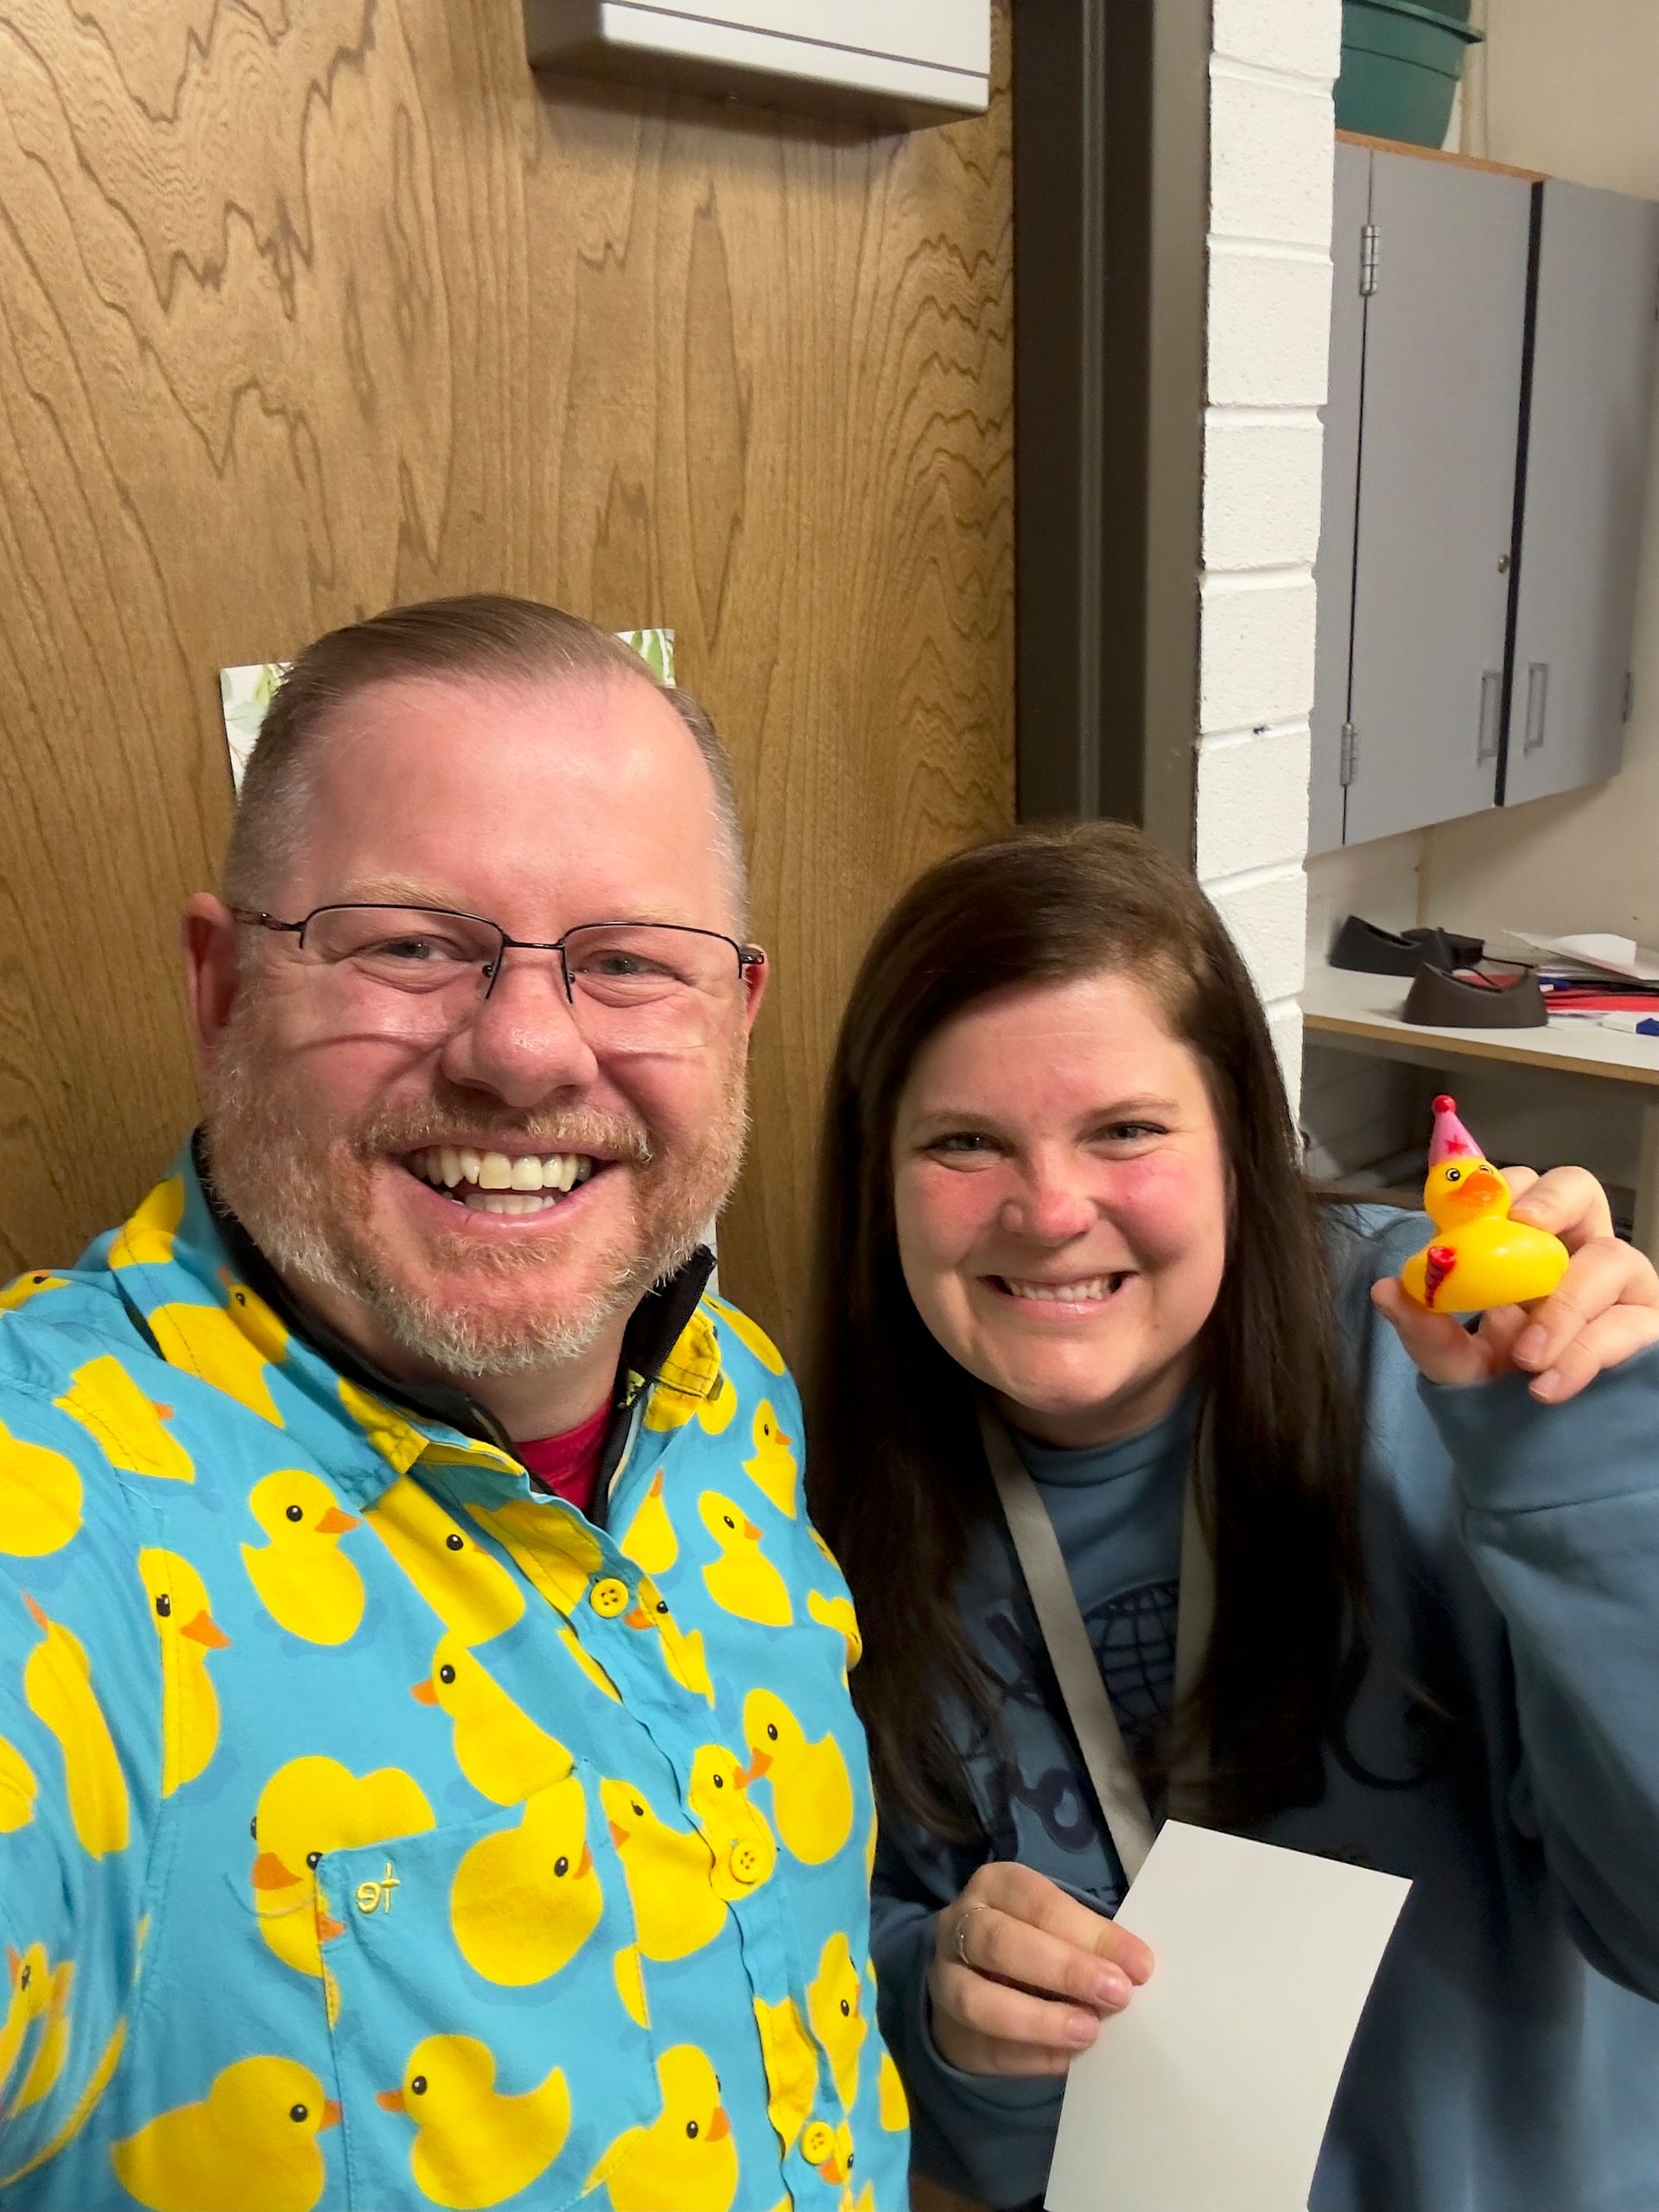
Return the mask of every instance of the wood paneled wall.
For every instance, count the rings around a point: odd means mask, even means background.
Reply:
[[[63,1259],[128,1206],[173,1152],[194,1103],[173,944],[180,899],[214,877],[232,801],[216,690],[219,664],[284,655],[321,630],[397,601],[495,587],[550,598],[614,626],[664,622],[733,745],[755,848],[758,927],[778,965],[758,1046],[754,1151],[722,1243],[728,1286],[785,1332],[799,1303],[817,1098],[838,1007],[868,927],[918,867],[1013,817],[1011,179],[1007,99],[982,122],[886,138],[736,108],[586,89],[528,72],[513,0],[0,0],[0,1270]]]

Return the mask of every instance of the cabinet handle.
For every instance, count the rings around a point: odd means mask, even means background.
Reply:
[[[1548,664],[1531,661],[1528,666],[1528,677],[1523,753],[1529,755],[1542,750],[1545,744]]]
[[[1480,714],[1477,757],[1478,766],[1496,760],[1499,750],[1499,720],[1502,685],[1501,671],[1490,670],[1484,672],[1481,680]]]

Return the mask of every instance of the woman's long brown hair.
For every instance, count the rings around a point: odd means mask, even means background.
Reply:
[[[1356,1512],[1359,1423],[1354,1387],[1344,1376],[1327,1248],[1260,1002],[1224,926],[1192,880],[1129,827],[1099,823],[1026,834],[948,860],[914,884],[876,933],[855,984],[830,1077],[821,1158],[813,1329],[807,1364],[809,1492],[816,1522],[839,1557],[858,1605],[866,1650],[854,1682],[881,1793],[930,1827],[960,1834],[974,1824],[958,1739],[964,1712],[992,1719],[988,1683],[975,1658],[955,1600],[976,1527],[996,1513],[975,1427],[973,1383],[918,1319],[900,1273],[893,1211],[892,1151],[897,1103],[916,1055],[941,1027],[989,993],[1112,971],[1141,982],[1205,1069],[1230,1179],[1230,1248],[1222,1287],[1203,1341],[1201,1392],[1213,1448],[1213,1492],[1199,1500],[1216,1555],[1217,1603],[1207,1662],[1183,1727],[1201,1730],[1211,1746],[1210,1818],[1249,1826],[1317,1787],[1319,1750],[1339,1719],[1345,1645],[1360,1608]]]

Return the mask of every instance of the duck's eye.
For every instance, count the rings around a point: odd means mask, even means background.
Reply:
[[[725,1785],[724,1777],[715,1774],[713,1777],[713,1785],[716,1789],[723,1789]]]
[[[729,1516],[722,1516],[724,1525],[729,1529],[734,1529],[736,1525],[734,1520]]]
[[[155,1611],[161,1619],[171,1618],[172,1609],[170,1596],[164,1592],[156,1597],[155,1603]]]
[[[700,2131],[698,2123],[693,2120],[686,2123],[685,2133],[688,2139],[695,2140],[698,2136]]]
[[[28,1990],[31,1986],[33,1976],[32,1964],[25,1963],[21,1969],[19,1986],[22,1990]]]
[[[779,1739],[779,1732],[776,1725],[769,1723],[766,1726],[766,1734],[769,1739],[775,1742]]]
[[[249,1824],[249,1833],[251,1840],[257,1841],[257,1814],[251,1817]]]
[[[306,1854],[305,1863],[309,1869],[315,1870],[319,1864],[323,1854],[321,1850],[313,1850]]]
[[[411,2080],[409,2086],[410,2094],[418,2096],[423,2095],[426,2093],[428,2086],[427,2078],[423,2075],[417,2075]]]
[[[439,1669],[439,1681],[447,1686],[453,1684],[456,1678],[455,1668],[451,1664],[447,1662]]]
[[[464,1538],[458,1533],[451,1533],[446,1538],[446,1547],[452,1551],[460,1551],[464,1548]]]
[[[632,1809],[636,1817],[644,1817],[645,1808],[639,1802],[632,1801]]]
[[[563,1878],[569,1872],[569,1861],[568,1856],[563,1854],[556,1860],[553,1871],[556,1878]]]
[[[234,1302],[239,1306],[245,1307],[247,1301],[245,1294],[238,1290],[232,1294]]]
[[[1462,1171],[1454,1167],[1447,1169],[1446,1175],[1447,1183],[1455,1183],[1461,1180]]]
[[[849,2001],[843,1998],[840,2003],[840,2011],[843,2018],[850,2018],[851,2007]]]
[[[655,1609],[658,1614],[666,1616],[670,1611],[665,1600],[660,1599],[657,1603]]]
[[[308,2117],[308,2107],[302,2102],[297,2102],[289,2108],[289,2118],[296,2123],[303,2123]]]
[[[303,1519],[303,1510],[297,1503],[290,1505],[286,1509],[286,1517],[289,1522],[297,1522]]]

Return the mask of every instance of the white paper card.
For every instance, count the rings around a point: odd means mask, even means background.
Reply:
[[[1336,2088],[1367,1994],[1410,1885],[1395,1877],[1173,1821],[1165,1824],[1116,1916],[1154,1949],[1157,1967],[1123,2013],[1106,2021],[1094,2046],[1072,2062],[1046,2202],[1055,2212],[1303,2212]]]

